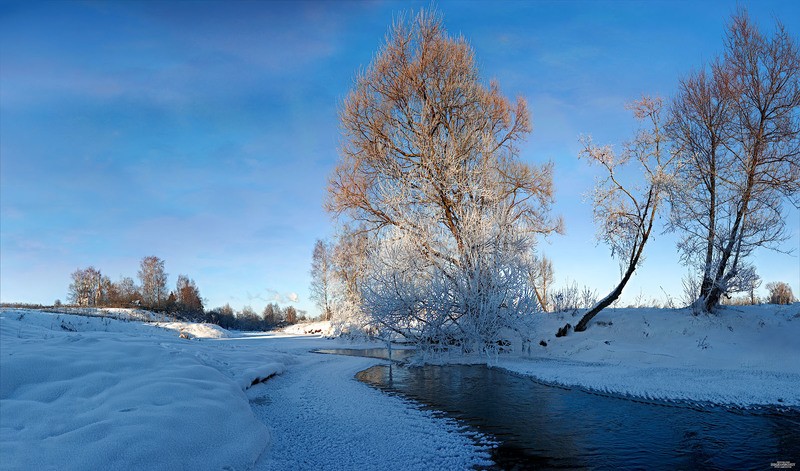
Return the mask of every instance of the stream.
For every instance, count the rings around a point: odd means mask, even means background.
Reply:
[[[800,410],[705,408],[687,404],[663,405],[545,385],[528,378],[483,365],[458,365],[410,367],[395,364],[374,366],[357,374],[357,379],[379,389],[411,399],[432,410],[441,411],[495,440],[499,444],[490,452],[499,469],[711,469],[777,469],[800,461]],[[374,349],[365,354],[358,350],[329,350],[324,352],[386,359],[386,349]],[[393,359],[414,353],[393,351]]]

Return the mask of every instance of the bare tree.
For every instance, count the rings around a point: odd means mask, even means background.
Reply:
[[[143,303],[146,307],[153,308],[162,308],[168,296],[167,283],[167,275],[164,270],[164,261],[156,256],[149,256],[143,258],[140,263],[140,267],[138,274],[141,284],[141,294]]]
[[[782,202],[785,197],[797,207],[800,184],[800,120],[796,117],[800,103],[800,59],[796,43],[778,22],[773,36],[769,39],[757,29],[744,11],[739,11],[729,23],[724,54],[709,66],[683,80],[672,108],[673,123],[668,130],[678,146],[680,183],[673,197],[671,227],[683,234],[679,246],[684,262],[698,267],[702,277],[697,305],[704,311],[711,311],[730,292],[749,291],[757,281],[754,269],[744,261],[756,247],[776,248],[787,237]]]
[[[543,255],[540,257],[535,257],[531,266],[530,277],[532,285],[541,309],[546,312],[550,310],[549,295],[549,289],[554,280],[554,272],[551,260]]]
[[[141,301],[141,294],[132,277],[122,277],[115,285],[119,303],[124,306],[128,306]]]
[[[287,306],[284,311],[284,318],[287,323],[292,324],[296,324],[298,320],[297,310],[292,306]]]
[[[766,287],[769,292],[769,303],[774,304],[790,304],[796,301],[795,300],[793,293],[789,284],[784,282],[771,282],[766,284]]]
[[[280,308],[277,303],[268,303],[265,307],[262,313],[262,317],[264,321],[267,325],[272,326],[279,324],[282,320],[281,316],[281,312]]]
[[[69,301],[80,306],[96,306],[100,304],[102,296],[102,285],[103,277],[100,271],[91,266],[84,269],[78,269],[71,274],[72,281],[69,287],[68,297]]]
[[[519,161],[517,145],[531,130],[528,108],[522,97],[513,104],[502,95],[496,82],[486,86],[479,80],[472,49],[463,38],[453,39],[447,34],[438,15],[422,11],[410,22],[396,21],[372,64],[358,76],[339,116],[344,136],[341,159],[330,180],[328,208],[335,213],[346,214],[362,225],[379,251],[381,244],[403,240],[399,246],[421,258],[417,281],[438,279],[441,274],[450,285],[449,295],[469,294],[459,306],[460,312],[447,314],[452,324],[463,330],[465,323],[457,319],[479,319],[484,311],[500,308],[477,298],[484,294],[476,277],[489,269],[493,243],[500,247],[524,239],[529,249],[534,235],[554,232],[560,225],[548,216],[552,197],[552,166],[534,167]],[[493,233],[486,221],[498,223]],[[465,291],[459,280],[472,288]],[[517,240],[516,231],[525,235]]]
[[[198,289],[194,281],[185,275],[179,275],[176,285],[176,301],[180,310],[189,313],[203,313],[203,302]]]
[[[310,294],[311,299],[316,302],[322,313],[322,319],[327,321],[332,319],[332,300],[331,287],[333,271],[331,256],[331,248],[329,243],[318,239],[315,244],[312,257]]]
[[[672,158],[667,148],[666,137],[663,132],[661,115],[663,104],[660,98],[644,97],[628,105],[636,119],[644,125],[633,140],[625,144],[622,154],[615,154],[610,146],[598,147],[593,145],[590,138],[584,138],[581,156],[602,167],[607,177],[594,189],[594,217],[598,226],[598,238],[611,248],[611,254],[620,261],[621,279],[612,291],[587,311],[575,327],[575,331],[583,331],[594,316],[617,300],[638,266],[642,263],[644,248],[649,239],[657,216],[661,210],[673,178],[669,170]],[[640,187],[622,180],[622,167],[632,161],[638,163],[643,173],[644,185]]]

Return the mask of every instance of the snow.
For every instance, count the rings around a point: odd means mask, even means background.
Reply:
[[[281,331],[289,334],[300,335],[307,335],[320,334],[324,336],[328,336],[332,335],[333,329],[332,325],[330,321],[316,321],[316,322],[293,324],[286,327]]]
[[[226,466],[236,469],[245,469],[255,462],[269,443],[269,430],[253,414],[243,390],[215,368],[204,364],[189,347],[198,343],[180,339],[173,333],[137,322],[20,311],[3,311],[0,320],[0,452],[4,469],[220,469]]]
[[[230,332],[214,324],[205,324],[185,322],[164,322],[160,323],[154,323],[155,326],[176,331],[188,338],[217,338],[215,339],[231,337]]]
[[[466,469],[489,462],[485,447],[453,421],[422,410],[400,398],[385,395],[354,379],[354,373],[382,361],[309,353],[312,349],[354,346],[343,341],[287,334],[232,333],[210,326],[185,323],[148,323],[115,319],[93,313],[91,317],[27,310],[1,309],[0,316],[0,469],[272,469],[431,469]],[[180,332],[191,334],[191,339],[179,337]]]
[[[788,306],[766,305],[722,308],[718,314],[694,316],[688,309],[606,309],[596,316],[584,332],[570,332],[566,337],[556,338],[554,334],[564,323],[576,324],[581,315],[568,313],[548,314],[537,317],[530,354],[498,356],[496,366],[550,383],[619,395],[666,401],[683,401],[738,406],[800,406],[800,303]],[[539,345],[541,339],[547,343],[546,347]]]
[[[274,333],[231,332],[204,324],[151,322],[156,318],[140,313],[94,314],[90,317],[31,310],[1,309],[0,322],[0,468],[5,469],[421,469],[466,469],[488,465],[487,444],[453,421],[398,397],[375,390],[354,379],[355,373],[383,360],[310,353],[321,348],[376,348],[376,343],[353,344],[308,333],[330,331],[330,323],[305,324]],[[566,322],[575,324],[580,314],[548,314],[535,317],[531,351],[497,355],[491,365],[550,383],[661,401],[689,401],[744,406],[775,405],[800,408],[800,304],[786,306],[729,307],[712,316],[694,316],[688,310],[612,309],[601,312],[584,332],[555,339],[554,332]],[[438,360],[455,363],[477,361],[477,357],[452,356]]]

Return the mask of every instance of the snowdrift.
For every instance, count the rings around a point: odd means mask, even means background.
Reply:
[[[204,352],[203,343],[178,338],[178,326],[165,326],[172,330],[159,329],[144,323],[31,311],[3,310],[0,314],[0,406],[3,412],[0,427],[0,454],[4,469],[246,469],[252,466],[270,441],[268,429],[254,416],[240,384],[250,384],[265,371],[243,371],[235,365],[226,371],[223,363],[212,361],[213,355]],[[180,329],[208,337],[221,337],[225,333],[200,325],[188,326],[181,322]],[[274,363],[270,368],[273,374],[283,368]],[[264,358],[253,358],[254,364]]]

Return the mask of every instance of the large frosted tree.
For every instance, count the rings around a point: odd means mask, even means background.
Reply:
[[[361,292],[379,322],[408,336],[411,332],[492,338],[504,317],[529,308],[528,270],[517,265],[530,252],[535,234],[548,234],[560,226],[548,216],[552,197],[551,166],[534,167],[519,160],[518,145],[532,130],[525,100],[508,101],[494,81],[488,85],[481,82],[472,49],[464,39],[449,37],[438,14],[422,11],[411,20],[401,19],[391,27],[386,42],[367,69],[358,75],[340,113],[343,140],[340,162],[330,180],[328,209],[357,221],[375,244],[369,258],[370,282]]]

